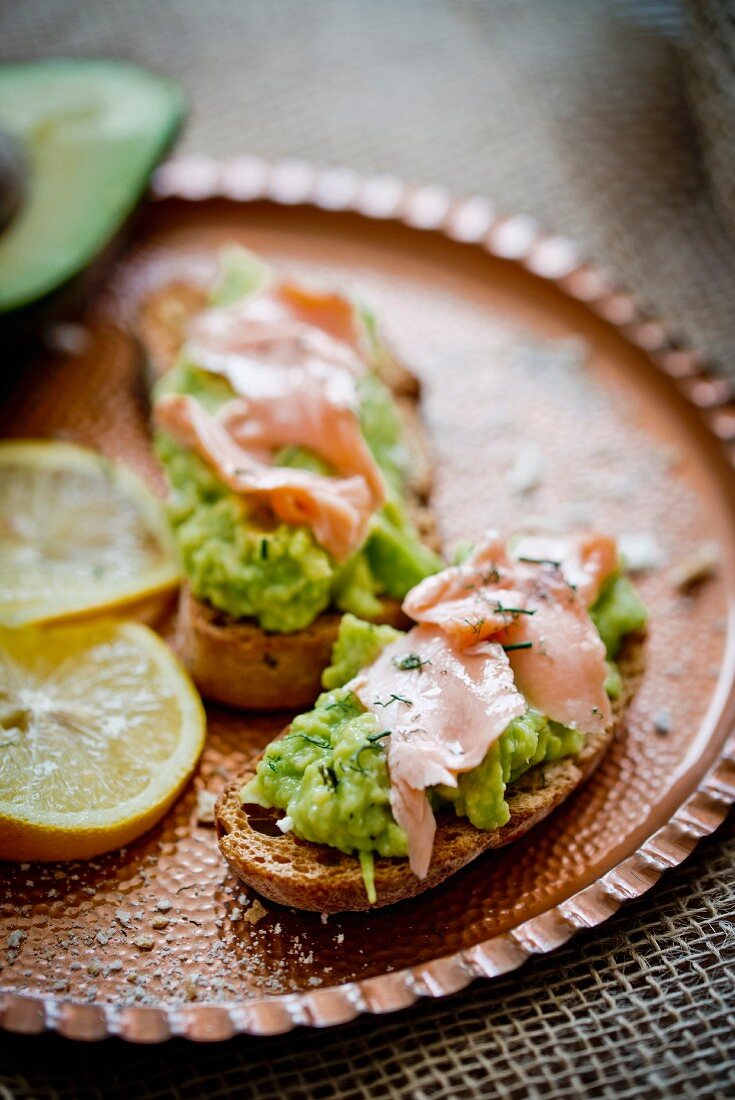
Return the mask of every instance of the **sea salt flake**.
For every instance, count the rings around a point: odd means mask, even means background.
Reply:
[[[512,467],[507,476],[508,486],[515,492],[522,495],[532,492],[540,485],[543,466],[541,453],[537,445],[532,441],[524,441],[518,445]]]
[[[672,726],[672,721],[669,711],[662,709],[653,714],[653,724],[655,732],[662,735],[668,734],[671,730]]]
[[[218,795],[205,789],[201,789],[197,791],[196,813],[197,821],[201,824],[213,824],[215,819],[214,814],[214,810]]]
[[[632,533],[622,534],[619,539],[619,546],[629,571],[634,573],[658,567],[662,561],[662,554],[654,535],[649,532]]]
[[[673,585],[683,591],[708,578],[714,573],[720,561],[721,555],[721,548],[719,543],[713,540],[709,540],[701,543],[686,557],[678,562],[671,570],[670,578]]]

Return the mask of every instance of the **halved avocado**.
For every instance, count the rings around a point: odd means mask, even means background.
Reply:
[[[184,114],[184,98],[180,86],[128,63],[113,60],[69,59],[0,66],[0,129],[8,132],[23,148],[27,164],[27,179],[22,203],[0,235],[0,316],[27,311],[67,284],[106,248],[125,222],[145,190],[151,173],[178,133]]]
[[[24,193],[27,176],[27,166],[25,156],[19,142],[6,131],[0,129],[0,232],[7,225],[19,209]]]

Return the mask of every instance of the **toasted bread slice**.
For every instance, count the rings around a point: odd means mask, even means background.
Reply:
[[[195,597],[186,585],[181,591],[175,641],[175,648],[204,697],[228,705],[260,710],[293,709],[311,706],[321,688],[321,673],[329,663],[341,619],[340,612],[323,613],[306,629],[290,634],[264,632],[254,620],[237,620]],[[376,621],[407,629],[409,623],[397,600],[383,601],[383,611]]]
[[[614,707],[614,723],[603,733],[588,736],[579,754],[533,767],[508,788],[508,800],[511,816],[505,827],[483,832],[448,810],[439,815],[432,859],[427,876],[420,880],[412,874],[407,859],[375,858],[376,903],[368,902],[358,859],[339,850],[299,839],[290,833],[282,834],[275,824],[281,812],[240,804],[238,791],[254,774],[257,760],[222,792],[214,810],[220,850],[233,872],[264,897],[287,906],[327,913],[377,908],[410,898],[436,886],[489,849],[504,846],[525,834],[567,798],[597,767],[622,724],[625,707],[633,695],[643,670],[643,647],[641,639],[629,639],[620,665],[624,680],[624,692]]]
[[[151,386],[174,365],[182,346],[188,320],[207,306],[207,290],[197,284],[176,282],[163,285],[152,292],[144,301],[137,317],[137,336],[144,351],[147,380]]]
[[[292,709],[310,706],[320,691],[320,674],[329,661],[341,615],[329,611],[319,616],[308,629],[291,634],[268,634],[254,620],[236,620],[201,600],[186,587],[181,592],[175,646],[203,696],[210,700],[248,709]],[[424,544],[437,551],[439,543],[436,521],[428,505],[432,479],[431,455],[418,408],[420,385],[415,376],[386,349],[378,366],[378,374],[393,393],[402,422],[410,472],[405,493],[408,512]],[[173,366],[181,348],[189,319],[206,305],[206,289],[187,283],[170,283],[151,293],[144,303],[138,317],[138,336],[143,348],[149,384],[153,383]],[[406,621],[396,601],[385,599],[377,622],[405,627]]]

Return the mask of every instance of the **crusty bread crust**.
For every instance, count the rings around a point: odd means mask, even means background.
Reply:
[[[533,767],[509,788],[510,821],[500,829],[483,832],[448,810],[438,816],[436,837],[429,872],[422,881],[412,875],[407,859],[375,858],[376,903],[372,906],[367,898],[358,860],[333,848],[304,841],[289,833],[283,835],[274,824],[279,812],[239,804],[239,788],[253,776],[258,760],[224,789],[214,810],[220,850],[235,875],[271,901],[297,908],[327,913],[373,909],[408,899],[434,887],[489,849],[501,847],[519,838],[548,815],[594,771],[622,725],[624,709],[634,693],[643,671],[643,646],[641,638],[629,640],[621,662],[625,688],[614,708],[614,722],[605,733],[588,736],[579,755]]]
[[[262,710],[303,708],[313,703],[321,688],[321,672],[329,663],[341,616],[333,611],[322,614],[307,629],[291,634],[268,634],[253,620],[237,620],[196,597],[186,585],[180,595],[175,646],[204,698],[237,707]],[[406,508],[424,544],[436,550],[440,547],[436,523],[428,504],[432,479],[431,455],[418,408],[420,385],[415,376],[386,349],[381,357],[377,372],[394,394],[403,425],[410,472],[406,488]],[[152,384],[174,364],[182,344],[187,320],[206,305],[205,289],[184,283],[171,283],[151,293],[143,305],[138,318],[138,337],[144,347],[148,381]],[[396,601],[385,599],[376,621],[406,628],[407,621]]]
[[[137,316],[136,333],[144,352],[146,376],[150,387],[174,365],[182,346],[187,323],[193,315],[205,308],[207,301],[207,293],[204,287],[188,283],[169,283],[152,291],[145,299]]]
[[[237,620],[193,596],[187,585],[181,591],[174,647],[205,698],[232,706],[260,710],[294,709],[311,706],[321,688],[321,673],[329,663],[342,615],[337,612],[323,613],[306,629],[290,634],[264,632],[254,620]],[[384,600],[382,613],[376,621],[406,629],[409,623],[398,601]]]

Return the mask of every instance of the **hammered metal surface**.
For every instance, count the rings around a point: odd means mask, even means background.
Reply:
[[[647,673],[619,736],[593,779],[548,821],[509,849],[487,856],[428,895],[376,914],[324,918],[264,904],[231,876],[218,853],[213,828],[198,820],[198,791],[215,792],[276,733],[283,720],[210,709],[208,745],[194,782],[163,823],[127,849],[83,864],[4,866],[0,894],[0,1021],[19,1031],[54,1026],[66,1034],[94,1038],[110,1032],[149,1042],[180,1033],[195,1038],[223,1038],[236,1031],[275,1033],[299,1023],[331,1024],[365,1010],[388,1011],[463,987],[474,976],[499,974],[608,916],[625,898],[639,895],[718,823],[735,792],[735,767],[725,757],[712,778],[704,778],[722,752],[732,718],[732,651],[727,645],[735,558],[731,467],[703,420],[652,363],[651,355],[707,409],[715,432],[727,440],[732,427],[693,356],[667,346],[665,333],[579,262],[569,242],[544,239],[529,218],[497,220],[482,199],[456,205],[438,188],[410,192],[392,179],[369,181],[292,164],[272,169],[251,160],[224,169],[203,160],[168,169],[159,180],[160,191],[182,193],[151,206],[133,247],[91,307],[73,355],[50,355],[29,370],[6,398],[0,421],[2,434],[73,439],[125,460],[161,487],[151,450],[139,351],[127,331],[143,294],[172,277],[208,278],[217,243],[237,238],[294,273],[352,289],[378,310],[392,344],[425,381],[425,413],[438,458],[435,500],[447,546],[486,527],[598,525],[619,535],[645,536],[657,565],[641,574],[640,589],[651,610]],[[709,539],[722,549],[716,575],[685,593],[674,585],[676,568]],[[220,188],[242,201],[205,199]],[[561,284],[561,291],[507,258]],[[308,197],[329,210],[294,205]],[[495,255],[455,241],[484,243]],[[341,211],[353,205],[373,220]]]

